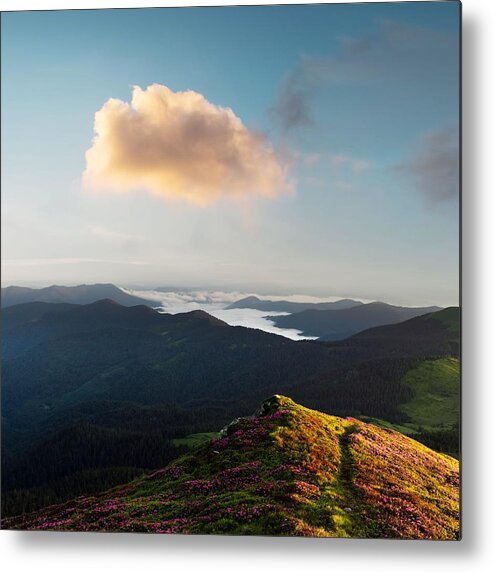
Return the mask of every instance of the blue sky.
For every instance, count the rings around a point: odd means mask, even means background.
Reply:
[[[226,287],[280,292],[367,297],[408,304],[456,304],[458,300],[459,223],[458,218],[458,53],[459,5],[455,2],[381,4],[41,12],[2,14],[2,282],[7,283],[73,283],[107,281],[124,285]],[[175,93],[193,89],[213,105],[231,109],[250,133],[260,133],[285,160],[294,192],[236,200],[221,196],[204,206],[137,189],[130,192],[89,192],[81,182],[86,166],[85,152],[92,146],[94,115],[111,97],[130,103],[134,85],[144,88],[159,83]]]

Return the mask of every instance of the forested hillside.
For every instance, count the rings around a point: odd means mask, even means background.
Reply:
[[[298,342],[256,330],[229,326],[203,312],[165,316],[143,306],[128,309],[108,300],[85,306],[57,304],[27,304],[4,309],[2,429],[3,437],[3,514],[13,514],[72,497],[75,491],[96,490],[125,481],[128,476],[163,466],[183,450],[176,440],[192,434],[218,431],[229,419],[249,413],[267,394],[287,392],[303,404],[338,415],[366,416],[376,423],[388,422],[439,449],[458,455],[458,329],[449,323],[454,310],[447,310],[447,321],[440,313],[369,331],[338,343]],[[452,376],[446,398],[447,409],[457,419],[435,424],[421,421],[421,401],[428,390],[420,381],[422,363],[440,364],[439,359],[451,360]],[[434,390],[439,392],[443,381],[438,373]]]

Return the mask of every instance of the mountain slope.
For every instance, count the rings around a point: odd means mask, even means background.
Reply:
[[[429,428],[451,428],[458,423],[458,412],[460,408],[460,368],[458,358],[450,357],[433,360],[424,360],[416,367],[407,372],[402,381],[413,389],[413,398],[401,406],[401,410],[407,414],[414,425]]]
[[[399,359],[449,356],[453,350],[449,340],[458,334],[449,330],[438,320],[417,320],[420,331],[428,329],[434,337],[421,336],[423,347],[416,344],[414,335],[400,346],[397,326],[386,333],[374,332],[376,343],[370,333],[335,343],[296,342],[257,330],[229,326],[201,311],[174,315],[160,314],[144,306],[125,308],[111,301],[101,301],[87,306],[71,305],[34,305],[32,321],[28,319],[31,309],[20,305],[3,310],[3,415],[10,419],[17,416],[25,426],[24,417],[31,423],[54,416],[60,411],[92,400],[128,401],[147,405],[153,403],[205,404],[227,400],[233,405],[243,400],[256,400],[261,392],[281,390],[291,386],[298,398],[305,399],[316,395],[319,388],[329,392],[328,404],[354,402],[356,394],[365,395],[361,388],[356,393],[346,379],[342,387],[337,379],[339,370],[344,371],[368,360],[373,370],[377,359],[391,358],[393,365]],[[378,401],[382,398],[370,381],[372,376],[367,373],[361,380]],[[379,415],[379,410],[369,411],[367,406],[361,413]],[[314,405],[321,406],[326,402],[319,395]],[[411,327],[408,322],[399,328],[405,332]]]
[[[277,327],[301,330],[304,335],[316,336],[323,340],[341,340],[366,329],[382,325],[398,323],[422,315],[441,310],[437,307],[409,308],[389,305],[381,302],[374,302],[367,304],[363,304],[349,308],[333,310],[307,310],[286,316],[276,316],[270,317]]]
[[[168,328],[176,328],[179,324],[183,327],[197,329],[211,325],[228,327],[226,323],[200,310],[178,315],[162,314],[144,305],[140,305],[128,307],[120,304],[111,299],[105,299],[85,305],[36,302],[21,304],[2,309],[2,331],[4,336],[2,350],[4,359],[8,359],[34,347],[39,343],[74,335],[110,329],[140,330],[150,332],[163,333]]]
[[[24,415],[32,422],[52,415],[62,408],[96,399],[127,401],[144,404],[157,403],[195,403],[205,400],[240,400],[241,396],[271,388],[282,379],[295,380],[299,374],[314,373],[330,365],[330,354],[324,346],[299,344],[286,338],[256,330],[230,326],[202,311],[174,315],[162,314],[144,306],[127,308],[108,300],[88,305],[57,305],[46,305],[43,312],[35,302],[33,321],[28,319],[30,308],[19,305],[3,310],[3,415],[7,417]]]
[[[160,314],[144,306],[125,308],[108,300],[86,306],[34,303],[3,309],[2,416],[2,483],[4,515],[35,509],[48,503],[64,501],[83,490],[95,491],[121,482],[131,468],[134,474],[160,467],[179,454],[175,441],[195,433],[218,431],[231,417],[248,414],[267,393],[287,393],[306,405],[341,416],[366,416],[422,432],[433,429],[433,434],[416,437],[438,450],[458,455],[458,433],[450,423],[451,413],[458,422],[459,375],[448,380],[438,375],[435,386],[424,384],[422,362],[457,358],[459,332],[431,314],[391,326],[376,328],[339,342],[295,342],[284,337],[242,327],[231,327],[201,311],[175,315]],[[422,401],[430,391],[447,404],[447,418],[432,416],[435,427],[423,426],[414,413],[423,414]],[[409,371],[419,373],[412,384],[403,379]],[[441,393],[443,381],[449,382],[446,397]],[[90,474],[96,479],[85,490]],[[402,409],[409,402],[411,410]]]
[[[154,302],[133,296],[128,294],[113,284],[97,284],[87,285],[86,284],[75,286],[63,286],[53,285],[45,288],[37,289],[15,286],[6,287],[1,289],[1,304],[3,308],[14,305],[32,302],[61,303],[84,304],[89,304],[102,299],[110,299],[124,306],[133,306],[141,304],[152,306]]]
[[[94,497],[84,497],[31,514],[3,520],[3,528],[38,530],[94,530],[140,532],[208,534],[250,534],[382,538],[459,539],[459,483],[458,462],[436,453],[398,433],[368,425],[354,419],[342,419],[307,409],[285,397],[275,396],[263,403],[258,416],[237,420],[226,428],[222,435],[193,453],[180,458],[164,469]]]
[[[343,340],[330,342],[329,346],[349,351],[356,352],[359,359],[368,359],[387,356],[399,357],[412,356],[428,357],[452,355],[459,355],[460,337],[460,307],[450,307],[445,309],[413,318],[398,323],[369,328]]]
[[[437,320],[447,327],[448,330],[458,333],[460,332],[460,323],[461,319],[459,307],[447,307],[429,316],[429,319]]]
[[[444,310],[411,319],[397,324],[372,328],[344,340],[327,344],[336,355],[346,355],[348,362],[342,367],[336,367],[307,378],[303,382],[287,388],[286,392],[310,406],[337,414],[358,416],[387,427],[395,427],[437,450],[458,456],[460,444],[459,426],[460,416],[460,364],[459,360],[460,344],[460,308],[451,307]]]
[[[256,309],[262,311],[272,311],[293,313],[311,309],[314,310],[319,310],[342,309],[357,306],[363,304],[361,302],[349,299],[343,299],[332,302],[310,303],[293,302],[284,300],[279,301],[267,300],[262,300],[255,296],[250,296],[239,300],[229,305],[226,309],[241,309],[245,308]]]

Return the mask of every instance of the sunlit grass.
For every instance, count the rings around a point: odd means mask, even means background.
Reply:
[[[355,419],[343,419],[307,409],[282,396],[275,396],[263,404],[262,413],[255,417],[241,419],[230,425],[223,435],[214,437],[161,470],[95,497],[83,497],[65,504],[44,509],[35,514],[7,519],[3,524],[8,528],[210,534],[278,535],[455,539],[458,535],[458,463],[394,431],[369,425]],[[198,434],[189,436],[192,441],[206,437]]]

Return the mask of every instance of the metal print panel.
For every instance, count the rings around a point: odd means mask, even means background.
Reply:
[[[2,523],[3,529],[446,540],[459,540],[460,379],[459,236],[460,198],[460,3],[451,1],[238,7],[10,12],[2,14]]]

